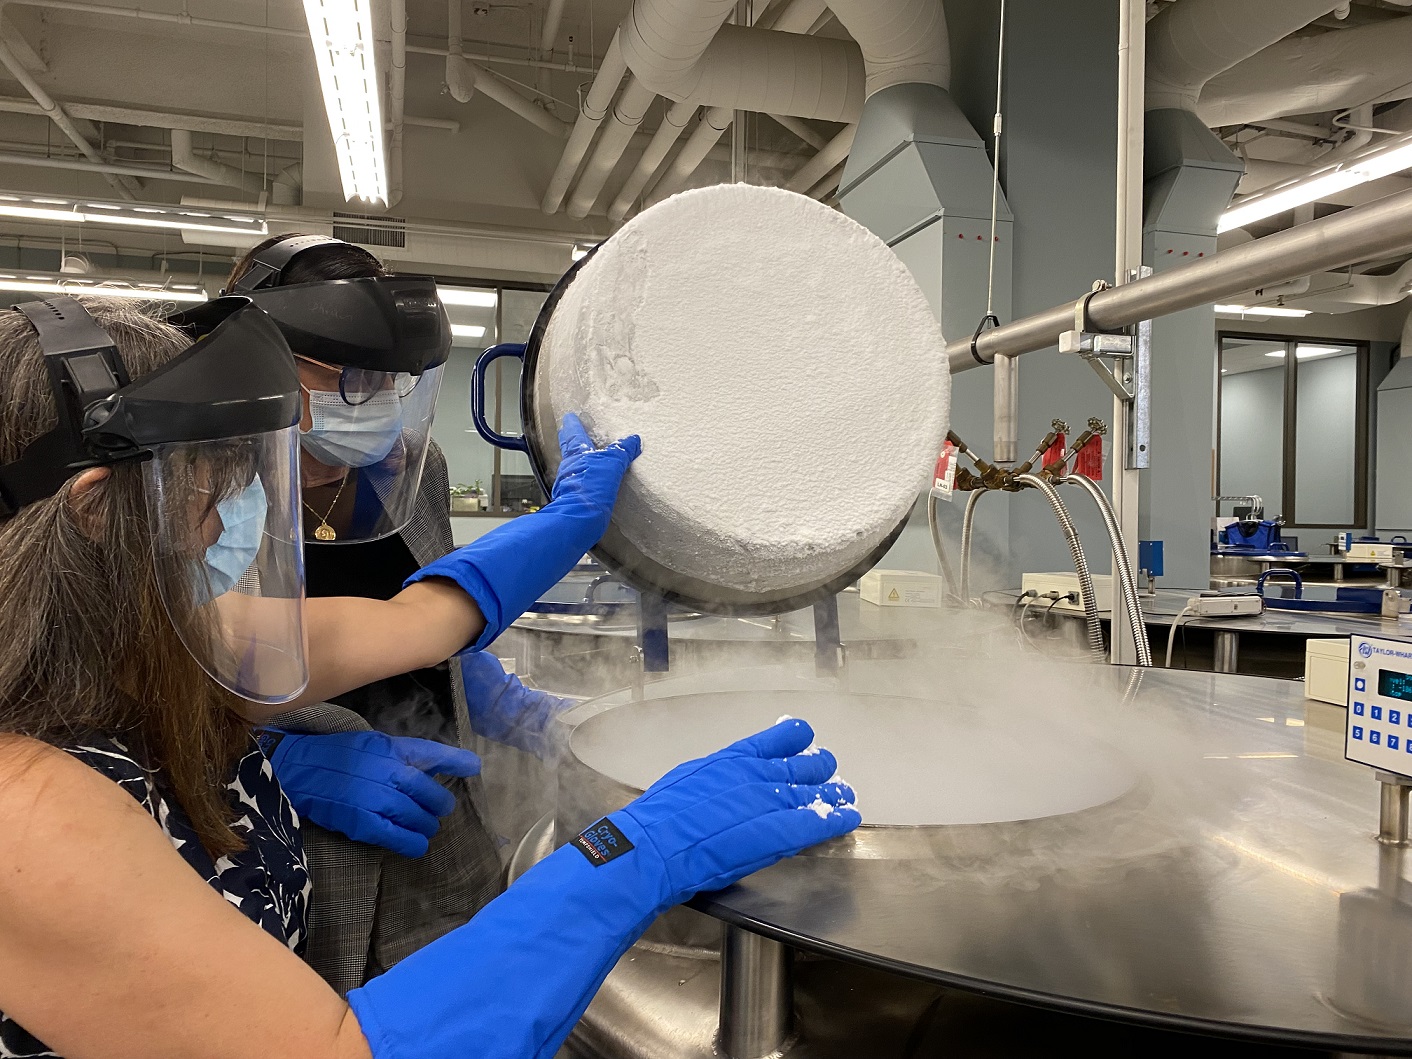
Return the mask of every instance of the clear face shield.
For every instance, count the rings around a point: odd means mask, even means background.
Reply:
[[[379,539],[399,531],[411,517],[420,486],[442,374],[451,346],[450,326],[432,277],[396,275],[278,285],[282,271],[299,253],[337,240],[313,236],[289,238],[264,250],[236,285],[236,292],[249,297],[275,320],[298,359],[307,408],[301,426],[304,520],[307,540],[320,543],[356,543]]]
[[[308,410],[299,436],[305,485],[304,512],[308,539],[323,543],[355,543],[379,539],[399,531],[410,518],[419,491],[444,366],[428,368],[419,375],[330,365],[301,357],[301,375]]]
[[[291,701],[308,683],[303,620],[304,587],[297,472],[299,393],[293,359],[277,327],[245,298],[222,298],[169,321],[191,333],[195,344],[158,370],[131,382],[114,343],[76,299],[61,297],[19,306],[39,332],[60,412],[60,424],[0,471],[0,518],[12,515],[25,505],[55,493],[77,470],[142,459],[158,591],[179,637],[207,673],[222,686],[244,698],[268,705]]]
[[[158,446],[144,469],[159,591],[185,646],[214,680],[245,698],[270,705],[291,700],[307,683],[303,619],[304,583],[297,472],[297,427],[213,442]]]

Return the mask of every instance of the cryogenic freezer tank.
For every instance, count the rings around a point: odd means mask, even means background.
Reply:
[[[584,704],[565,718],[573,727],[558,809],[559,838],[625,802],[668,760],[723,744],[783,712],[816,720],[873,825],[664,916],[613,972],[570,1044],[579,1056],[730,1055],[717,1038],[721,925],[787,946],[793,1020],[781,1048],[789,1056],[930,1054],[917,1043],[946,1040],[951,1054],[1010,1054],[1070,1035],[1075,1046],[1161,1051],[1168,1032],[1210,1033],[1250,1049],[1282,1046],[1412,1055],[1412,1001],[1403,987],[1412,971],[1412,899],[1402,850],[1375,843],[1378,799],[1372,772],[1342,761],[1341,711],[1304,700],[1295,684],[1255,678],[1081,667],[972,675],[938,674],[894,663],[859,663],[834,680],[784,668],[669,680]],[[547,824],[520,850],[519,869],[556,841]],[[960,776],[926,771],[928,758]],[[895,761],[893,788],[878,776]]]

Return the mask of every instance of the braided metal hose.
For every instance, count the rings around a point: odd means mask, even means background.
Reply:
[[[1015,475],[1015,481],[1039,490],[1049,502],[1069,545],[1079,583],[1080,595],[1083,607],[1089,649],[1096,658],[1107,662],[1107,649],[1098,613],[1093,582],[1079,537],[1071,516],[1057,490],[1047,479],[1031,474]]]
[[[990,490],[983,488],[978,488],[969,494],[963,518],[961,545],[960,576],[960,595],[964,605],[969,605],[971,601],[970,590],[970,563],[972,547],[974,515],[975,508],[981,495]]]
[[[1137,582],[1131,566],[1120,526],[1108,496],[1087,476],[1073,474],[1059,480],[1059,484],[1077,485],[1092,497],[1100,511],[1110,538],[1126,613],[1136,649],[1139,666],[1150,667],[1153,663],[1139,597]]]
[[[952,568],[947,555],[939,525],[938,514],[938,497],[929,494],[927,507],[929,527],[932,541],[941,571],[945,580],[948,597],[954,600],[958,599],[965,605],[964,596],[958,596],[957,592],[958,586],[955,572]]]

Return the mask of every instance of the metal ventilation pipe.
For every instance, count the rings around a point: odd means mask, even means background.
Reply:
[[[1146,24],[1146,110],[1172,108],[1195,111],[1203,87],[1209,80],[1338,7],[1338,0],[1186,0],[1168,6]]]
[[[1285,38],[1211,79],[1203,90],[1195,112],[1208,127],[1234,124],[1412,98],[1412,18],[1397,19],[1315,36]],[[1174,12],[1192,0],[1184,0],[1171,8]]]
[[[949,90],[951,73],[949,37],[943,8],[939,0],[829,0],[829,7],[861,48],[867,72],[866,93],[869,97],[893,85],[915,83],[933,84]]]

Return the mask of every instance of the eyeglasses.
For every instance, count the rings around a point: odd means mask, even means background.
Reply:
[[[338,390],[343,401],[350,406],[362,406],[381,392],[394,392],[400,399],[409,396],[420,382],[421,376],[403,372],[389,372],[345,366],[330,365],[307,357],[296,358],[325,370],[339,372]]]

